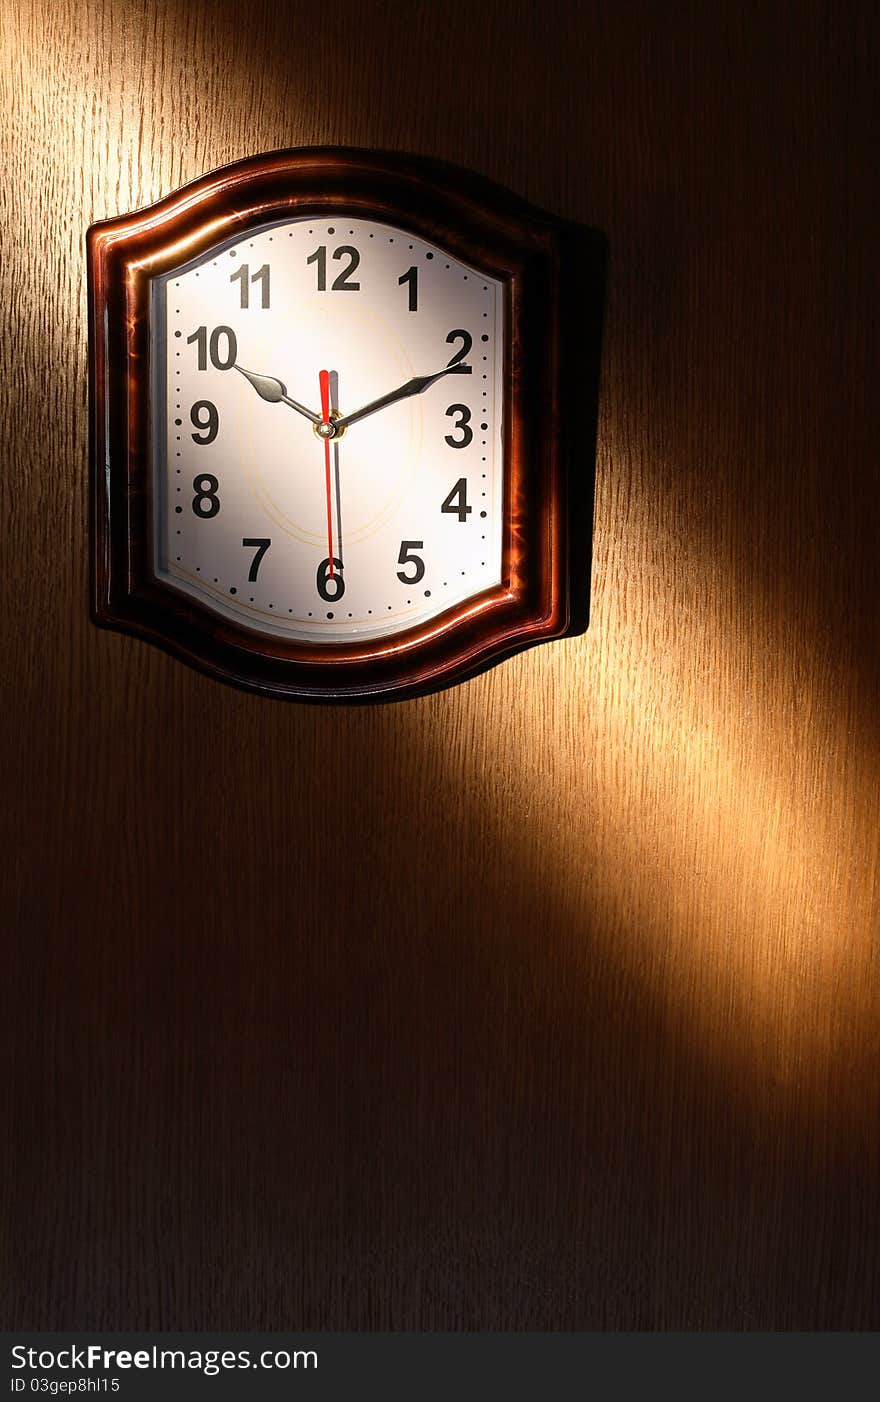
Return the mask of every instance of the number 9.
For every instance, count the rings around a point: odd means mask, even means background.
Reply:
[[[192,433],[192,438],[197,444],[204,445],[210,444],[216,439],[219,428],[219,416],[216,406],[210,401],[202,400],[194,403],[190,412],[191,421],[196,428],[202,431],[202,437],[197,433]],[[202,411],[207,411],[207,418],[202,417]]]

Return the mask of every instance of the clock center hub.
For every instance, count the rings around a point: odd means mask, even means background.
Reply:
[[[325,441],[329,441],[341,439],[345,434],[346,430],[344,427],[340,429],[336,427],[335,421],[342,416],[337,411],[333,410],[330,416],[330,422],[323,422],[313,425],[313,431],[319,438]]]

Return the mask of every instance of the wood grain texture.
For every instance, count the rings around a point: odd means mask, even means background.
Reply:
[[[869,3],[635,4],[623,0],[409,4],[324,4],[321,36],[306,4],[149,1],[3,0],[5,137],[2,494],[4,840],[0,1214],[5,1328],[466,1328],[857,1329],[880,1326],[878,875],[880,837],[876,241],[876,12]],[[531,651],[448,693],[356,712],[276,704],[222,687],[138,642],[88,623],[84,229],[92,221],[147,203],[219,163],[270,147],[328,143],[410,150],[472,166],[549,210],[605,230],[610,243],[591,627],[586,636]]]

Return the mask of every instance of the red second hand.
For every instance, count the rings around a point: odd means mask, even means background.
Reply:
[[[325,437],[324,442],[326,499],[329,565],[328,578],[334,578],[332,519],[331,480],[330,439]],[[330,424],[330,376],[328,370],[320,370],[319,375],[322,419],[324,424]]]

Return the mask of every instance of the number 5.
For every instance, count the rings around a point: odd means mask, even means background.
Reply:
[[[423,549],[423,541],[405,541],[401,541],[398,563],[402,565],[412,563],[415,568],[415,573],[408,575],[402,570],[397,572],[397,577],[402,583],[410,585],[420,582],[425,574],[425,565],[422,559],[412,552]]]

